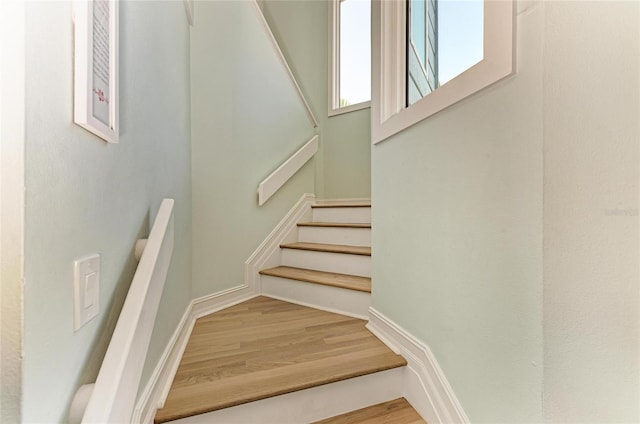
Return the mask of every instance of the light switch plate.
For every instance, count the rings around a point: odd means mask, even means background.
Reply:
[[[84,325],[99,314],[100,255],[94,254],[78,260],[74,261],[74,331],[78,330]]]

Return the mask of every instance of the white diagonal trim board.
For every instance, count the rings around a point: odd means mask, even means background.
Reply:
[[[315,135],[281,165],[260,183],[258,187],[258,204],[261,206],[272,196],[296,173],[318,152],[318,135]]]

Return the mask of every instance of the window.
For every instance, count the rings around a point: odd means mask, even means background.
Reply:
[[[407,26],[406,69],[407,73],[406,84],[406,107],[414,103],[437,88],[438,84],[437,25],[437,0],[407,0]]]
[[[329,91],[329,116],[370,107],[371,89],[371,4],[370,0],[332,0],[330,14]]]
[[[393,1],[379,0],[374,2],[373,13],[373,70],[372,139],[375,144],[432,115],[513,73],[515,69],[514,56],[514,13],[513,0],[405,0]]]

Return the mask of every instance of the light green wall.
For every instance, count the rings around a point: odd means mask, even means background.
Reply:
[[[22,272],[24,229],[24,136],[25,129],[24,84],[24,31],[25,17],[24,4],[19,2],[0,2],[0,423],[21,423],[22,359]]]
[[[72,2],[51,2],[26,2],[26,108],[24,320],[23,419],[25,423],[65,422],[73,395],[80,384],[94,381],[135,268],[133,250],[136,239],[146,234],[163,197],[175,198],[175,248],[148,361],[154,364],[169,340],[190,299],[191,273],[191,222],[189,88],[189,35],[182,2],[120,1],[120,144],[109,145],[73,123]],[[100,315],[75,333],[73,329],[73,263],[75,259],[94,252],[101,254]]]
[[[370,108],[328,118],[328,21],[329,1],[307,0],[292,1],[264,0],[260,3],[289,64],[312,108],[319,122],[323,167],[319,172],[316,192],[320,198],[369,198],[371,191]]]
[[[264,206],[258,206],[256,191],[259,183],[310,138],[315,132],[285,72],[268,39],[252,5],[246,1],[208,1],[196,3],[196,23],[191,32],[192,124],[193,250],[193,298],[207,295],[244,283],[244,262],[304,193],[313,193],[317,159],[312,159],[278,192]]]
[[[518,74],[372,147],[372,167],[373,307],[389,317],[430,347],[471,421],[490,423],[541,422],[542,364],[542,108],[543,8],[537,7],[519,15],[517,19]]]
[[[429,345],[472,422],[502,423],[529,422],[639,422],[640,388],[638,256],[638,154],[640,103],[640,5],[635,2],[519,2],[517,22],[517,74],[373,147],[372,156],[373,247],[373,306]]]
[[[545,343],[544,404],[545,421],[554,423],[617,422],[640,422],[640,303],[638,231],[638,200],[640,120],[640,3],[636,2],[550,2],[545,8],[544,75],[544,339]]]

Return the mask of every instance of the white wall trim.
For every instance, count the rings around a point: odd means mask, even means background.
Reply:
[[[164,400],[162,395],[166,386],[170,386],[185,348],[195,322],[192,318],[192,303],[190,303],[182,317],[163,354],[160,358],[145,388],[140,396],[132,418],[132,422],[137,423],[147,423],[152,422],[156,409],[160,407]]]
[[[274,267],[280,265],[280,244],[297,241],[297,223],[302,221],[311,219],[311,206],[315,200],[315,195],[307,193],[303,195],[287,214],[261,244],[245,262],[245,284],[249,287],[252,292],[257,294],[262,292],[259,271],[266,267]]]
[[[318,151],[318,135],[315,135],[266,178],[258,185],[258,204],[261,206],[267,202],[283,185],[305,165]]]
[[[139,397],[131,422],[136,423],[152,424],[157,409],[162,408],[168,395],[169,391],[196,320],[199,318],[248,300],[256,296],[247,285],[243,284],[214,294],[205,296],[191,301],[182,317],[163,354],[160,358],[144,390]]]
[[[343,114],[360,110],[367,109],[371,107],[371,102],[369,101],[359,103],[355,104],[341,107],[328,110],[328,117],[331,117]]]
[[[250,287],[244,284],[238,286],[198,298],[192,301],[193,317],[197,319],[253,298],[257,295]]]
[[[290,80],[297,92],[299,98],[313,127],[318,127],[318,123],[295,77],[292,72],[286,59],[271,29],[269,24],[256,0],[250,0],[255,12],[263,27],[267,36],[271,41],[273,48]]]
[[[402,328],[378,311],[373,307],[369,309],[370,320],[366,327],[392,350],[405,358],[408,362],[403,381],[403,394],[412,405],[430,424],[445,423],[469,423],[469,420],[432,352],[428,347]]]

